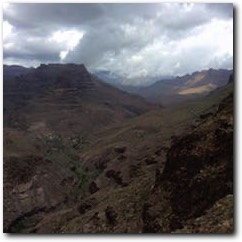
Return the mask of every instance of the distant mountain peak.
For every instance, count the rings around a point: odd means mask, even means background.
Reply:
[[[71,69],[77,69],[82,70],[87,72],[87,69],[84,64],[67,63],[66,64],[54,63],[50,63],[48,64],[40,64],[40,65],[37,69],[55,68],[59,68],[64,69],[68,68]]]
[[[219,69],[215,69],[211,68],[210,69],[199,71],[194,72],[191,74],[187,74],[183,76],[177,76],[172,79],[168,80],[161,80],[149,86],[144,88],[140,88],[132,89],[131,92],[138,94],[142,96],[148,100],[151,101],[159,102],[166,105],[168,104],[172,104],[195,97],[199,95],[206,95],[217,88],[221,87],[227,84],[229,77],[234,70]]]
[[[35,76],[40,79],[44,81],[46,81],[46,80],[57,88],[73,88],[78,89],[83,91],[88,89],[89,90],[93,88],[93,82],[92,78],[84,64],[75,64],[71,63],[63,64],[55,63],[52,63],[48,64],[42,64],[36,69]]]

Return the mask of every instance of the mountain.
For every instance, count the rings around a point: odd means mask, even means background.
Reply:
[[[233,140],[233,84],[232,77],[227,79],[227,84],[204,96],[166,108],[156,106],[146,102],[141,98],[123,92],[104,83],[89,73],[83,65],[43,65],[32,72],[15,78],[15,85],[9,84],[4,87],[4,127],[3,132],[4,152],[3,163],[4,178],[3,195],[4,213],[4,232],[19,233],[177,233],[203,233],[220,232],[229,233],[233,231],[233,196],[232,192],[233,180],[231,176]],[[9,119],[5,118],[10,113]]]
[[[172,104],[206,95],[217,88],[225,85],[228,81],[229,76],[232,74],[233,70],[218,69],[220,70],[209,69],[178,77],[171,79],[165,79],[157,82],[147,87],[132,88],[131,90],[128,86],[127,91],[131,92],[142,96],[148,100],[163,103],[161,104],[167,105]]]
[[[233,102],[232,87],[230,83],[225,89],[215,93],[206,100],[200,100],[200,104],[208,114],[197,119],[196,126],[191,127],[191,122],[194,118],[185,105],[173,109],[151,112],[138,117],[127,123],[115,128],[101,132],[92,146],[82,152],[81,157],[83,168],[89,171],[98,170],[97,174],[89,183],[85,196],[79,199],[76,205],[63,210],[55,211],[45,217],[29,230],[39,233],[46,233],[50,231],[66,233],[233,233],[233,176],[232,172],[233,162]],[[193,110],[200,105],[193,103]]]
[[[8,82],[7,77],[4,81],[4,124],[16,127],[24,126],[25,129],[33,130],[33,129],[45,132],[56,132],[65,133],[65,131],[74,133],[79,132],[89,133],[106,125],[112,123],[114,124],[128,118],[137,116],[156,107],[143,99],[143,98],[123,92],[103,82],[89,74],[84,65],[66,64],[67,65],[55,64],[48,65],[43,65],[24,75],[16,76],[13,82]],[[80,125],[75,125],[76,121]]]
[[[5,90],[7,86],[11,86],[11,87],[15,85],[16,83],[15,78],[18,76],[24,75],[33,71],[35,69],[33,68],[27,68],[17,65],[3,65],[3,89]]]
[[[170,148],[167,153],[167,162],[162,174],[157,172],[153,195],[153,199],[157,199],[157,195],[162,191],[167,193],[169,203],[166,208],[167,212],[162,211],[162,207],[165,203],[154,213],[151,214],[152,208],[154,211],[155,201],[151,199],[149,203],[150,205],[146,211],[146,216],[152,216],[147,224],[145,224],[145,231],[150,232],[157,229],[168,231],[173,230],[179,233],[194,233],[198,232],[209,233],[224,233],[233,231],[233,157],[233,95],[229,94],[219,105],[216,113],[206,118],[194,129],[190,133],[174,138]],[[166,228],[160,228],[156,221],[157,215],[159,219],[166,217],[168,223]]]
[[[157,106],[144,101],[143,98],[123,92],[90,75],[84,65],[66,64],[50,64],[42,65],[35,69],[28,70],[18,67],[4,67],[4,146],[4,230],[15,232],[23,228],[25,218],[39,219],[44,214],[58,210],[65,204],[72,203],[80,194],[79,188],[85,183],[88,176],[80,165],[79,152],[95,140],[92,136],[109,126],[114,126],[121,123],[125,120],[136,117],[148,111],[155,110]]]
[[[25,74],[30,72],[35,68],[28,68],[17,65],[3,65],[3,71],[4,79],[17,76]]]

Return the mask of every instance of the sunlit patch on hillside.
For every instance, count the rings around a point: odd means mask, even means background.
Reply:
[[[184,89],[178,92],[179,95],[186,95],[197,94],[201,94],[209,92],[215,89],[217,86],[213,84],[209,84],[205,85],[202,85],[204,86],[190,88]]]
[[[196,75],[194,79],[189,79],[186,84],[187,85],[193,85],[199,82],[204,79],[204,77],[207,75],[205,73],[201,73],[197,75]]]

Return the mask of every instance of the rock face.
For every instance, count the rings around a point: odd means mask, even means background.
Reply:
[[[65,89],[78,90],[78,92],[82,91],[86,91],[92,88],[94,84],[89,74],[84,65],[67,64],[67,65],[56,64],[52,64],[46,65],[42,64],[37,68],[27,72],[28,71],[24,72],[20,75],[15,75],[13,80],[9,82],[8,76],[11,74],[8,74],[12,68],[5,68],[4,71],[5,80],[4,83],[4,92],[5,108],[9,107],[9,102],[17,108],[21,103],[21,107],[22,106],[26,105],[29,100],[36,98],[51,90],[63,88]]]
[[[169,222],[168,231],[173,231],[182,228],[188,219],[192,221],[196,218],[201,216],[219,200],[233,193],[233,96],[231,94],[221,102],[216,114],[207,118],[194,130],[188,134],[177,138],[173,142],[167,154],[167,162],[162,174],[157,175],[154,194],[158,195],[157,188],[163,189],[169,193],[167,201],[170,206],[171,211],[168,217]],[[228,202],[220,206],[229,206],[228,218],[218,215],[217,220],[229,220],[233,219],[232,215],[232,204]],[[212,232],[233,231],[232,222],[228,224],[224,221],[228,227],[226,229],[220,228],[217,230],[211,228]],[[204,228],[200,225],[199,231],[205,233],[210,231]],[[208,223],[210,222],[209,210],[205,215]],[[159,213],[154,215],[150,220],[154,221],[155,218],[161,216]],[[146,224],[146,229],[152,224]],[[165,228],[160,227],[160,231]],[[147,216],[152,213],[149,211]]]
[[[42,64],[39,67],[21,75],[11,77],[11,81],[4,73],[5,78],[3,91],[4,95],[4,125],[10,127],[21,129],[37,130],[43,132],[53,131],[67,134],[71,129],[73,134],[86,132],[88,134],[93,131],[99,130],[111,123],[117,123],[123,120],[137,116],[156,108],[157,106],[147,102],[143,98],[126,93],[106,84],[94,77],[89,73],[84,65],[70,64],[50,64],[46,65]],[[66,128],[68,132],[63,132]]]
[[[187,221],[182,229],[175,231],[175,233],[232,233],[233,231],[233,195],[230,194],[225,197],[217,201],[210,209],[205,212],[205,214],[200,217],[193,219]]]
[[[40,213],[44,214],[56,208],[62,203],[66,202],[68,197],[75,186],[76,176],[59,165],[54,163],[51,161],[38,156],[27,156],[25,157],[9,157],[4,159],[4,194],[3,198],[4,210],[4,232],[19,232],[18,229],[25,229],[24,221],[34,215],[36,216]]]
[[[192,216],[198,216],[213,203],[219,199],[232,192],[233,172],[233,137],[232,118],[223,116],[217,115],[216,125],[204,123],[198,130],[176,142],[170,150],[168,154],[167,164],[163,174],[163,179],[166,179],[173,184],[171,200],[173,210],[179,218],[183,217],[188,218]]]

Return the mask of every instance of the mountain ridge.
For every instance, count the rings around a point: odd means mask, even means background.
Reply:
[[[182,76],[177,76],[173,78],[163,79],[152,84],[144,87],[140,86],[135,86],[115,85],[119,88],[128,92],[137,94],[143,97],[147,100],[159,103],[166,105],[175,104],[178,102],[184,101],[195,98],[200,95],[205,95],[219,87],[226,85],[227,81],[233,70],[221,69],[213,69],[211,68],[206,70],[196,71],[190,74],[186,74]],[[108,82],[111,83],[111,81]]]
[[[92,76],[87,70],[84,65],[70,64],[51,64],[47,65],[43,64],[37,68],[25,74],[18,75],[8,83],[7,77],[4,81],[4,113],[5,123],[15,122],[13,115],[23,118],[31,127],[31,123],[35,122],[39,119],[40,115],[45,115],[48,120],[45,112],[49,112],[53,124],[55,119],[51,113],[57,114],[56,106],[62,109],[63,113],[68,110],[72,113],[76,110],[85,121],[85,125],[90,126],[88,130],[91,129],[86,113],[89,113],[90,117],[97,120],[95,122],[99,127],[98,120],[100,120],[100,126],[110,123],[116,120],[123,119],[141,114],[157,106],[146,101],[141,97],[129,94],[113,87]],[[36,116],[35,121],[32,118]]]
[[[4,86],[4,170],[4,231],[15,233],[105,233],[162,233],[218,231],[231,232],[233,225],[231,212],[232,206],[231,153],[233,130],[233,77],[228,78],[227,84],[205,96],[167,108],[145,102],[143,98],[131,95],[102,82],[92,75],[82,66],[53,64],[55,65],[44,65],[30,73],[18,76],[8,86]],[[204,225],[204,220],[211,224],[210,228]],[[190,180],[192,185],[192,190],[187,189]],[[188,206],[190,200],[194,202],[192,208]],[[226,213],[221,216],[218,207]],[[225,177],[226,185],[221,182]],[[181,196],[184,189],[186,196]],[[222,223],[215,223],[219,218]],[[200,187],[204,188],[205,193],[201,191]],[[207,200],[206,193],[211,195]],[[229,142],[221,142],[220,138]],[[177,201],[182,205],[179,209]],[[218,185],[213,187],[213,182]]]

